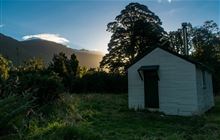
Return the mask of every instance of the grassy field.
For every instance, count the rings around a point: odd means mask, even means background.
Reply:
[[[78,95],[72,94],[74,95],[64,95],[61,101],[53,105],[48,105],[41,109],[42,113],[33,115],[29,125],[29,130],[20,133],[19,136],[22,139],[42,139],[49,140],[76,139],[83,140],[89,139],[94,140],[98,139],[109,140],[155,140],[159,139],[176,140],[186,139],[205,140],[220,140],[220,97],[216,97],[216,107],[202,116],[188,117],[167,116],[157,113],[152,113],[145,111],[138,111],[128,110],[127,105],[127,95],[123,94],[119,95],[107,94],[108,95],[96,94]],[[13,135],[10,138],[13,139]]]

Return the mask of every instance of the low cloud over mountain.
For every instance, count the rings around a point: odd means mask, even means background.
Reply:
[[[65,45],[69,45],[69,40],[63,37],[62,37],[58,34],[51,34],[45,33],[43,34],[28,35],[27,35],[22,38],[24,40],[25,40],[40,39],[54,42]]]

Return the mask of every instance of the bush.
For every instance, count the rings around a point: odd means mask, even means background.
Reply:
[[[33,59],[29,59],[29,60],[24,62],[24,64],[18,67],[19,72],[20,71],[27,72],[40,72],[44,70],[45,68],[43,59],[37,58],[31,58]]]
[[[18,76],[13,74],[14,75],[10,75],[10,77],[6,80],[1,83],[1,88],[0,97],[2,98],[6,98],[7,96],[14,95],[20,95],[26,90],[22,90],[22,91],[19,89],[20,83],[19,77]]]
[[[11,62],[3,57],[4,56],[0,55],[0,77],[2,80],[6,80],[9,76],[9,72],[11,68]]]
[[[128,76],[119,74],[111,73],[101,72],[95,71],[97,72],[91,72],[86,74],[81,78],[76,78],[74,82],[72,82],[71,92],[82,93],[126,93],[127,91],[127,77]]]
[[[63,86],[61,82],[62,81],[60,77],[53,73],[46,74],[38,73],[27,73],[20,77],[20,91],[25,90],[29,90],[32,94],[33,92],[33,97],[37,98],[37,100],[36,100],[38,104],[42,104],[51,102],[59,98],[59,94],[63,92]]]
[[[25,117],[27,112],[32,106],[33,101],[31,98],[30,94],[26,94],[25,96],[17,95],[11,95],[3,99],[0,99],[0,136],[9,135],[7,134],[17,133],[22,131],[21,129],[25,127],[25,125],[24,121],[21,121],[26,119]]]
[[[20,72],[15,74],[10,76],[10,77],[3,85],[1,96],[2,98],[7,97],[7,96],[16,94],[17,95],[21,95],[24,91],[28,91],[31,93],[32,93],[33,98],[37,98],[35,102],[38,104],[43,105],[41,104],[49,103],[59,98],[59,94],[62,93],[64,88],[63,87],[62,83],[60,82],[63,80],[54,73],[44,72]]]

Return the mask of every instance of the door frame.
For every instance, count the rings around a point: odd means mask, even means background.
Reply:
[[[152,65],[148,66],[141,66],[138,70],[139,75],[141,79],[144,83],[144,106],[145,108],[150,110],[152,111],[159,110],[160,105],[159,94],[159,74],[158,76],[159,65]],[[146,91],[146,85],[145,81],[146,83],[145,74],[148,73],[153,73],[151,72],[155,73],[155,77],[153,78],[156,78],[156,88],[157,86],[156,92],[157,96],[156,94],[157,98],[156,96],[157,99],[156,100],[157,104],[155,105],[158,107],[148,107],[147,103],[146,103],[147,101],[146,94],[147,96]]]
[[[144,94],[145,108],[149,108],[158,109],[159,107],[159,98],[158,81],[158,75],[156,70],[152,70],[150,71],[144,71]]]

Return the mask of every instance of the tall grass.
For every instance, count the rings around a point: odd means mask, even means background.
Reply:
[[[11,95],[5,98],[0,100],[0,136],[9,135],[14,135],[12,134],[18,135],[21,139],[23,136],[23,130],[24,132],[27,124],[26,120],[28,119],[27,114],[28,111],[33,105],[34,100],[32,99],[30,94],[26,94],[24,95]]]
[[[220,97],[216,97],[216,105],[213,109],[201,116],[188,117],[172,116],[166,116],[160,113],[153,113],[146,111],[139,111],[129,110],[127,106],[127,94],[93,94],[63,94],[61,100],[58,101],[52,104],[48,104],[40,108],[37,113],[33,114],[29,122],[28,130],[24,131],[21,139],[52,140],[58,140],[62,139],[67,140],[97,140],[101,139],[108,140],[153,140],[157,139],[172,140],[183,140],[187,139],[191,140],[216,140],[220,139]],[[4,137],[5,139],[9,139],[9,137]]]

